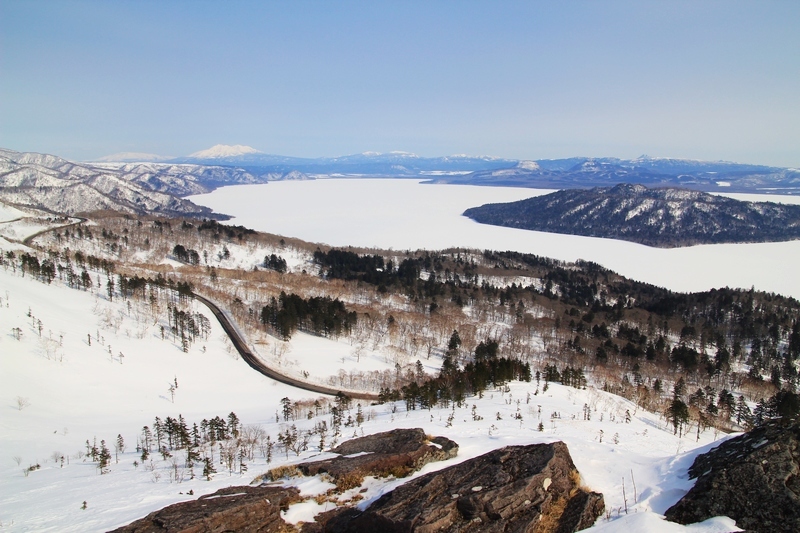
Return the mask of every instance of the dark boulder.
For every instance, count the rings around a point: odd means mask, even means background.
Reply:
[[[603,495],[584,490],[565,443],[507,447],[410,481],[375,501],[363,512],[349,506],[317,515],[315,522],[302,525],[303,532],[444,532],[466,531],[505,532],[548,532],[569,533],[591,526],[604,509]],[[297,530],[282,520],[280,512],[302,499],[296,489],[270,485],[227,488],[194,501],[169,506],[116,531],[127,533],[198,533],[232,531],[278,533]],[[406,475],[429,462],[454,457],[459,447],[445,437],[428,438],[421,429],[391,431],[345,442],[333,450],[341,456],[332,459],[297,465],[298,470],[308,475],[327,473],[340,485],[367,475]]]
[[[778,423],[772,423],[741,436],[729,440],[705,454],[698,456],[689,471],[690,478],[698,478],[695,486],[676,504],[665,512],[666,519],[683,524],[695,523],[714,516],[725,515],[735,520],[738,527],[755,532],[800,532],[800,424],[784,426]]]
[[[263,485],[256,487],[250,486],[230,487],[192,501],[169,506],[115,531],[121,533],[201,533],[241,531],[266,533],[296,531],[294,527],[284,522],[280,515],[289,505],[302,500],[297,489]],[[346,441],[331,451],[342,455],[331,459],[296,465],[296,470],[305,475],[328,473],[342,490],[359,485],[365,476],[406,476],[430,462],[452,458],[457,454],[458,444],[444,437],[428,438],[422,429],[398,429]],[[287,469],[279,468],[279,473]]]
[[[348,440],[330,451],[341,455],[331,459],[297,465],[298,469],[305,475],[311,476],[323,473],[329,474],[341,488],[358,485],[365,476],[384,477],[391,476],[404,477],[416,471],[429,462],[445,460],[455,457],[458,451],[458,445],[453,441],[444,437],[428,438],[422,429],[399,429]]]
[[[298,490],[292,487],[264,486],[258,487],[236,486],[222,489],[210,495],[203,496],[196,500],[170,505],[126,526],[116,529],[111,533],[222,533],[226,532],[261,533],[281,533],[297,531],[294,527],[286,523],[281,517],[281,511],[287,509],[290,504],[301,501]]]
[[[604,509],[603,496],[580,488],[580,477],[563,442],[507,447],[415,479],[382,496],[362,512],[350,507],[319,515],[316,523],[305,525],[303,532],[359,533],[363,532],[400,533],[415,533],[470,531],[495,532],[572,532],[591,526]]]

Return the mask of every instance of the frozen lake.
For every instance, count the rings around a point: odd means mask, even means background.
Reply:
[[[697,291],[728,286],[764,290],[800,298],[800,241],[776,243],[707,245],[673,249],[659,249],[622,241],[521,230],[479,224],[460,215],[465,209],[486,203],[513,201],[553,192],[549,190],[498,187],[422,184],[417,180],[385,179],[320,179],[309,181],[272,182],[268,184],[224,187],[207,194],[189,197],[194,202],[235,217],[233,222],[253,229],[331,245],[389,248],[397,250],[438,249],[453,247],[518,251],[569,261],[580,259],[594,261],[627,277],[680,291]],[[752,195],[729,195],[741,199],[800,203],[800,198]]]

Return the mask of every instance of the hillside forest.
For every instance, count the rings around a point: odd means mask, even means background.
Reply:
[[[403,399],[411,410],[465,403],[468,397],[515,379],[540,383],[557,382],[580,388],[590,384],[633,400],[638,407],[659,413],[679,432],[693,426],[737,430],[786,412],[796,415],[800,337],[800,301],[775,294],[726,288],[686,295],[624,278],[594,263],[569,263],[513,252],[454,249],[438,251],[397,251],[330,248],[210,221],[106,216],[45,232],[35,239],[36,253],[2,251],[2,268],[49,283],[58,278],[77,291],[93,291],[109,300],[122,299],[144,321],[162,320],[161,337],[185,348],[207,333],[209,319],[184,305],[197,293],[211,299],[228,312],[254,347],[280,355],[297,331],[348,342],[356,355],[378,350],[387,355],[384,370],[349,370],[325,377],[324,384],[345,391],[367,391],[379,395],[380,401]],[[296,378],[309,378],[304,369]]]

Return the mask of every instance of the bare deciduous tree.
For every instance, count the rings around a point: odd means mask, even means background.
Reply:
[[[21,396],[17,396],[16,399],[16,405],[19,411],[23,410],[24,408],[29,406],[31,404],[30,403],[29,399]]]

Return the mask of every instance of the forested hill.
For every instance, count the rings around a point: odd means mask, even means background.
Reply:
[[[626,240],[656,247],[676,247],[702,244],[748,242],[773,242],[800,239],[800,206],[776,204],[769,202],[746,202],[700,192],[674,188],[647,188],[641,185],[620,184],[614,187],[600,187],[587,190],[563,190],[550,194],[510,203],[484,205],[466,210],[463,215],[482,223],[531,230]]]

